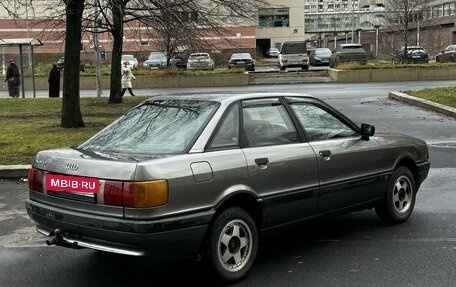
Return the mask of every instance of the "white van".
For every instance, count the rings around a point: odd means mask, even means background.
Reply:
[[[281,72],[287,68],[292,67],[300,67],[304,70],[307,70],[309,67],[309,59],[307,54],[306,43],[305,41],[291,41],[282,43],[280,53],[278,57]]]

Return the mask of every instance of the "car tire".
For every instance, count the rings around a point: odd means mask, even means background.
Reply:
[[[207,246],[204,258],[205,264],[212,272],[216,279],[225,283],[233,283],[243,278],[251,268],[255,259],[257,253],[259,240],[257,227],[253,219],[244,209],[238,207],[234,207],[225,210],[217,215],[209,232]]]
[[[388,184],[385,200],[374,208],[377,214],[385,223],[392,224],[402,223],[408,219],[414,208],[416,196],[416,186],[414,178],[410,170],[405,167],[399,167],[394,172]]]

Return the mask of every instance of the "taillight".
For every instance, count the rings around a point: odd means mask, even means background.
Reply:
[[[143,208],[161,206],[167,204],[168,200],[168,185],[166,180],[155,180],[157,181],[137,182],[124,182],[123,198],[124,202],[123,203],[125,207],[130,207]]]
[[[107,181],[100,180],[100,191],[102,192],[103,196],[103,202],[98,202],[107,205],[122,206],[122,198],[123,182],[119,181]]]
[[[168,200],[168,184],[166,180],[161,180],[141,182],[133,182],[111,181],[105,180],[107,181],[100,181],[100,189],[103,195],[101,204],[138,208],[145,208],[161,206],[167,204]]]
[[[32,167],[28,171],[28,184],[29,190],[39,192],[43,192],[43,178],[44,172],[43,172]]]

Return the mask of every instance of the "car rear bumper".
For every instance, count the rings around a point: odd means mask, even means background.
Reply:
[[[99,216],[72,211],[48,205],[28,199],[24,202],[29,215],[37,224],[37,231],[51,237],[58,230],[65,243],[57,245],[89,248],[123,254],[134,255],[150,255],[163,254],[171,252],[184,253],[195,253],[199,251],[207,229],[215,211],[207,211],[157,220],[131,220]]]

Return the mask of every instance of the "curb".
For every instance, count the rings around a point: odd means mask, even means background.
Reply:
[[[28,175],[28,169],[32,166],[30,165],[0,165],[0,179],[7,179],[22,178],[26,178]]]
[[[444,114],[449,116],[456,117],[456,108],[451,107],[432,102],[428,100],[423,99],[411,96],[404,93],[398,92],[389,92],[389,98],[392,99],[400,101],[420,107]]]

